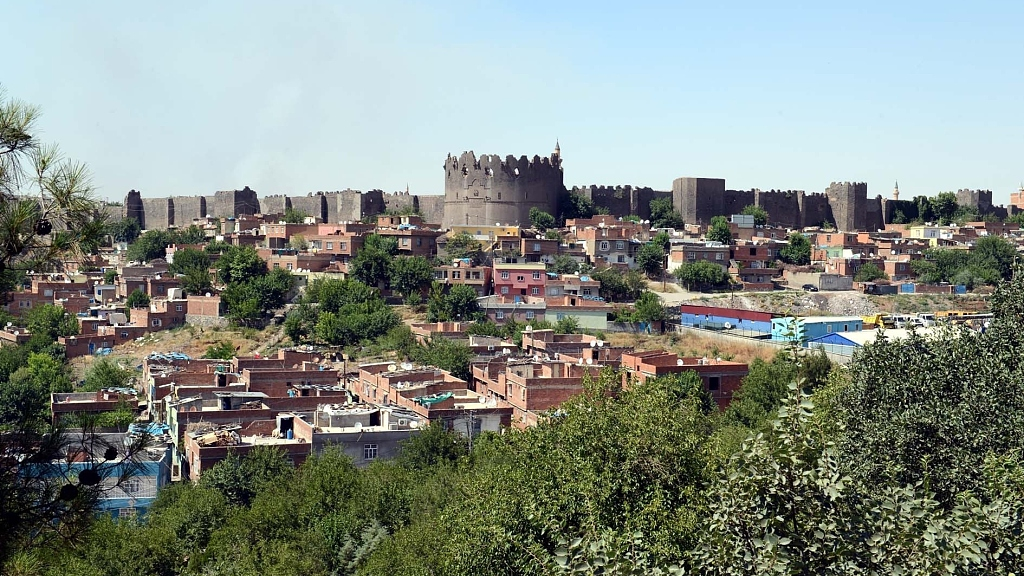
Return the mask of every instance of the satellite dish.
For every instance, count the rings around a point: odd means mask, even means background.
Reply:
[[[597,346],[599,347],[603,347],[605,343],[603,340],[598,340],[597,342]]]
[[[725,322],[723,325],[726,330],[733,328],[733,325],[729,322]]]
[[[404,370],[411,370],[414,366],[410,363],[405,362],[401,364],[401,368]]]
[[[597,341],[591,341],[590,343],[590,347],[593,348],[597,346]]]
[[[207,297],[211,297],[211,293],[209,292],[208,292],[204,295]]]
[[[579,358],[578,361],[578,365],[582,365],[583,363],[583,358]]]
[[[313,361],[314,363],[318,363],[320,362],[320,358],[318,357],[314,357]]]
[[[510,350],[507,348],[503,348],[502,350],[502,354],[507,356],[508,355],[510,354]]]
[[[393,372],[397,370],[397,366],[394,364],[389,364],[387,368],[389,372]]]
[[[678,359],[677,362],[677,366],[683,366],[684,364],[684,360],[682,359]]]
[[[587,358],[586,360],[586,364],[588,365],[592,365],[593,363],[593,359],[591,358]]]
[[[415,420],[413,420],[409,422],[409,427],[413,429],[415,429],[419,427],[419,422]]]
[[[531,325],[527,325],[524,330],[524,331],[528,332],[532,332],[533,329]]]

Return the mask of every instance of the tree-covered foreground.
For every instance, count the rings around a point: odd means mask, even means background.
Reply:
[[[1024,276],[1019,274],[992,297],[996,318],[984,334],[951,327],[939,336],[880,341],[866,348],[847,369],[832,367],[818,354],[784,353],[771,362],[757,362],[731,409],[718,414],[693,375],[659,379],[622,390],[618,374],[605,373],[537,428],[478,437],[473,443],[434,426],[410,442],[399,459],[357,470],[342,454],[329,451],[294,471],[272,448],[228,460],[209,471],[199,484],[167,488],[145,519],[115,521],[101,517],[74,541],[37,542],[7,560],[7,573],[78,575],[273,574],[678,574],[1012,574],[1024,563],[1024,465],[1024,366],[1018,354],[1024,344]]]

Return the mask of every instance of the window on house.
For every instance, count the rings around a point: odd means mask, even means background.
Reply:
[[[620,255],[617,256],[617,263],[624,263],[627,261],[626,260],[625,256],[620,254]]]
[[[609,242],[605,241],[601,241],[600,244],[599,249],[602,251],[608,251],[609,249]]]
[[[378,444],[364,444],[363,451],[363,460],[373,460],[377,458],[378,454]]]
[[[696,255],[695,252],[688,252],[687,254],[687,258],[690,260],[694,260],[696,259]]]
[[[497,312],[496,310],[495,318],[499,320],[505,319],[504,318],[504,311],[500,310],[498,310]]]
[[[345,250],[347,249],[347,242],[340,242],[340,249]]]
[[[292,270],[293,268],[293,264],[288,262],[286,266],[287,270]]]
[[[843,330],[845,331],[849,331],[849,326],[844,324]]]
[[[826,325],[826,329],[829,333],[833,332],[833,327],[831,324],[827,324],[829,325]]]
[[[752,256],[756,256],[756,247],[751,247],[749,250],[749,255]]]
[[[180,305],[176,305],[176,311],[178,312],[182,312],[183,310],[183,306],[179,304]]]
[[[591,288],[583,288],[582,290],[582,294],[585,295],[591,295],[592,293]]]
[[[510,277],[510,273],[507,271],[502,271],[501,274],[501,279],[508,280]]]
[[[451,275],[452,279],[457,279],[461,278],[461,272],[459,271],[452,271]]]
[[[501,288],[501,292],[503,295],[507,295],[509,292],[509,287],[507,286],[502,286]]]
[[[531,291],[532,295],[539,295],[539,287],[532,287]]]
[[[616,249],[618,250],[622,250],[625,248],[625,244],[624,241],[616,241]]]
[[[532,275],[532,278],[535,280],[539,280],[541,276],[539,275],[542,274],[538,271],[534,271]]]
[[[128,338],[128,332],[121,332],[121,334],[120,334],[122,338]]]
[[[723,254],[721,253],[717,253],[715,258],[718,262],[719,261],[723,260]]]
[[[410,244],[410,239],[408,238],[403,238],[402,241],[402,246],[409,246]]]
[[[533,246],[533,251],[538,252],[541,250],[541,244],[539,243],[534,243]]]
[[[525,280],[525,276],[521,275],[517,275],[517,282],[524,282]]]
[[[720,388],[720,377],[716,376],[711,376],[713,377],[709,377],[708,383],[708,387],[709,391],[718,391]]]
[[[273,263],[273,269],[278,269],[280,268],[280,264],[277,262]]]
[[[536,316],[535,315],[534,311],[527,311],[525,315],[527,319],[532,319]]]
[[[418,246],[422,246],[422,238],[417,238],[417,242],[416,245]]]
[[[124,508],[118,508],[118,518],[133,518],[137,516],[137,509],[134,507],[128,507]]]
[[[334,243],[330,241],[328,241],[327,244],[327,249],[329,250],[333,249],[334,245]]]

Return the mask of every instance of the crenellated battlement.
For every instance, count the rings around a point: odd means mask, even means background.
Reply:
[[[564,190],[561,157],[557,151],[549,157],[504,156],[485,154],[477,157],[473,151],[467,151],[456,157],[449,154],[445,162],[445,188],[444,225],[455,225],[509,223],[525,224],[529,222],[530,208],[537,208],[553,215],[558,213],[558,201]]]

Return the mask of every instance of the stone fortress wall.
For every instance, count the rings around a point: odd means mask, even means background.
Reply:
[[[557,217],[566,194],[560,149],[556,144],[555,151],[548,157],[482,155],[478,158],[472,151],[446,157],[444,195],[417,195],[407,192],[385,193],[380,190],[360,191],[356,190],[320,191],[303,195],[267,195],[261,200],[251,188],[217,192],[213,195],[145,198],[137,190],[128,191],[120,216],[136,218],[145,230],[187,226],[195,219],[207,217],[235,217],[245,214],[283,214],[289,207],[330,223],[362,220],[389,210],[419,213],[426,222],[444,226],[510,224],[529,225],[529,210],[535,207]],[[832,222],[841,230],[879,230],[899,212],[909,221],[918,215],[914,201],[868,197],[866,182],[832,182],[823,193],[807,193],[801,190],[728,190],[724,179],[683,177],[673,180],[671,191],[660,191],[647,187],[624,185],[572,187],[572,191],[591,200],[595,206],[615,216],[635,215],[649,220],[651,200],[668,197],[687,224],[708,224],[713,216],[737,214],[750,204],[765,208],[771,223],[797,229]],[[1008,208],[993,205],[991,190],[960,190],[956,193],[958,204],[976,207],[980,213],[1006,217]]]

